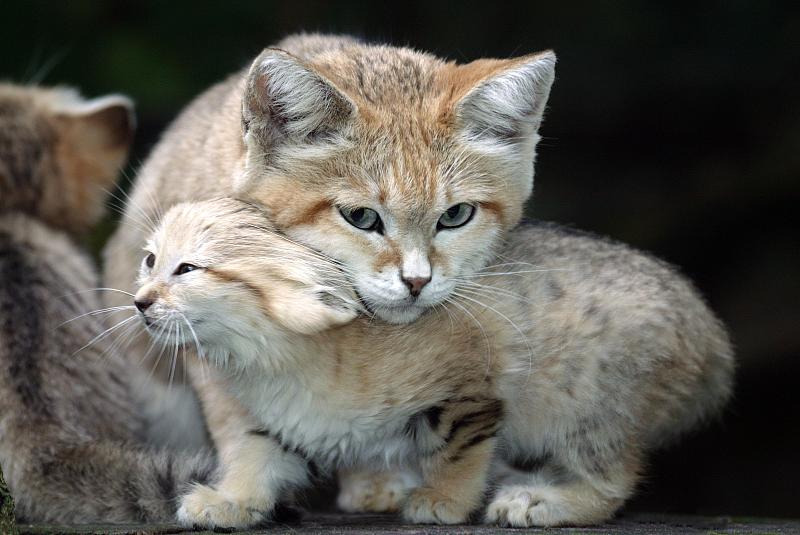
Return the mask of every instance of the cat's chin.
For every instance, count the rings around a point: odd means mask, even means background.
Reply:
[[[410,305],[408,306],[386,308],[379,308],[371,312],[376,316],[376,317],[388,323],[395,324],[405,324],[413,322],[417,319],[426,311],[426,307],[415,305]]]

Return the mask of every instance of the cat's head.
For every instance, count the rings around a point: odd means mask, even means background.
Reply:
[[[133,107],[129,99],[117,95],[87,100],[71,89],[27,87],[0,83],[0,212],[9,210],[26,212],[55,227],[74,233],[83,232],[103,215],[106,191],[113,186],[121,166],[125,163],[133,135],[134,125]]]
[[[266,207],[272,221],[288,235],[341,261],[348,269],[363,303],[378,316],[394,324],[412,321],[428,309],[447,300],[459,283],[484,268],[502,241],[504,233],[519,222],[524,205],[532,191],[537,133],[554,76],[555,56],[551,51],[507,60],[484,59],[461,65],[408,49],[354,44],[302,59],[280,50],[267,49],[254,61],[247,79],[243,107],[243,129],[247,152],[246,170],[237,180],[238,191]]]
[[[262,209],[249,203],[231,199],[219,199],[209,201],[176,205],[167,212],[146,245],[141,264],[135,304],[150,334],[163,343],[187,344],[210,348],[220,345],[253,344],[288,333],[311,334],[351,321],[359,314],[358,300],[336,262],[275,232],[270,226]]]

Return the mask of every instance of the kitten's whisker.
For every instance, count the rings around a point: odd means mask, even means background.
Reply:
[[[152,325],[158,326],[159,331],[155,336],[148,333],[150,337],[150,343],[144,355],[140,358],[139,363],[140,367],[145,362],[150,355],[151,352],[155,347],[158,342],[159,338],[163,333],[164,329],[164,324],[162,320],[156,320]]]
[[[179,313],[188,327],[191,334],[194,340],[197,349],[198,355],[202,360],[204,356],[203,350],[198,338],[196,332],[192,326],[190,321],[188,319],[183,313]]]
[[[56,328],[57,329],[67,324],[87,316],[92,316],[114,312],[129,310],[135,309],[135,306],[129,305],[122,306],[118,306],[95,310],[85,313],[67,320],[58,325]]]
[[[90,292],[99,291],[111,291],[115,292],[122,293],[131,297],[135,297],[135,295],[129,292],[114,288],[102,287],[96,288],[91,288],[79,291],[67,293],[58,297],[63,298],[77,295]]]
[[[162,357],[166,350],[168,346],[167,341],[161,340],[162,347],[150,371],[149,375],[149,379],[152,379],[155,374],[155,372],[159,365]],[[169,331],[167,333],[167,339],[171,338],[172,330],[173,326],[171,321],[167,320],[166,319],[165,324],[169,327]]]
[[[118,331],[113,334],[114,341],[103,351],[104,360],[106,360],[119,350],[124,343],[130,343],[130,341],[136,333],[139,326],[136,322],[126,325],[120,332]]]
[[[74,352],[73,352],[72,356],[76,355],[85,349],[103,338],[117,329],[123,326],[136,319],[137,318],[135,315],[122,320],[113,326],[107,329],[96,336],[86,344]]]

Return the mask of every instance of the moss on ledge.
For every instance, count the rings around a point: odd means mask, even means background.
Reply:
[[[0,467],[0,534],[7,535],[13,535],[17,533],[14,515],[14,504],[13,499],[3,477],[2,467]]]

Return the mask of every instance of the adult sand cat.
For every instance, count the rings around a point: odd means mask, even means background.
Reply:
[[[178,454],[148,449],[144,444],[147,424],[137,397],[141,383],[133,382],[140,370],[121,356],[102,334],[106,327],[91,312],[100,309],[96,266],[74,242],[104,213],[105,188],[111,187],[125,158],[132,138],[133,117],[130,101],[118,95],[87,101],[71,90],[0,85],[0,463],[17,502],[17,514],[26,521],[59,523],[168,521],[175,516],[175,496],[187,482],[209,480],[216,465],[211,454]]]
[[[127,213],[106,251],[105,281],[111,286],[132,291],[136,278],[135,266],[146,237],[137,222],[143,210],[155,217],[154,200],[165,209],[177,202],[233,195],[249,197],[265,207],[271,220],[280,231],[346,264],[362,301],[381,319],[394,323],[410,322],[449,296],[459,277],[468,276],[484,266],[506,231],[516,225],[532,189],[537,133],[554,76],[555,55],[549,52],[505,60],[482,59],[461,66],[412,49],[367,45],[346,37],[303,35],[288,38],[256,58],[249,69],[233,75],[198,98],[174,122],[139,173]]]
[[[218,200],[177,206],[167,213],[145,250],[135,302],[151,334],[163,343],[195,345],[207,361],[190,368],[221,460],[223,476],[214,486],[199,486],[183,498],[178,518],[188,525],[248,526],[265,520],[279,498],[306,482],[314,466],[326,471],[349,466],[398,467],[419,475],[419,485],[403,500],[403,517],[412,522],[460,523],[480,508],[493,462],[497,487],[484,514],[487,521],[516,526],[582,524],[606,520],[633,492],[646,453],[716,411],[730,394],[732,351],[723,328],[689,284],[665,264],[621,245],[542,225],[517,229],[503,250],[503,257],[526,261],[511,274],[489,270],[480,274],[482,286],[465,279],[446,304],[409,325],[392,325],[357,316],[358,301],[349,286],[346,268],[272,230],[262,209],[237,200]],[[538,469],[527,474],[504,467],[505,460],[538,460]]]

